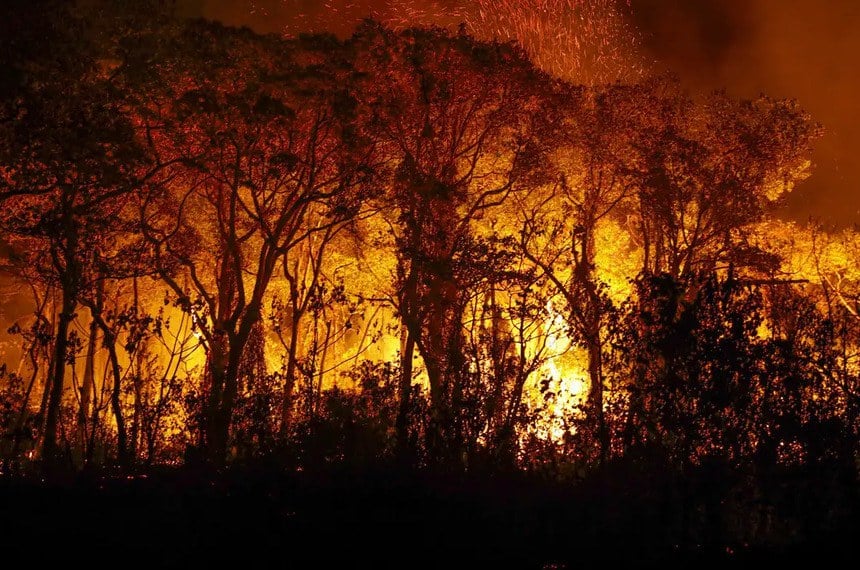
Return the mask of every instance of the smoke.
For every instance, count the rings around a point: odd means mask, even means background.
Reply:
[[[854,0],[745,0],[633,0],[633,19],[642,36],[643,46],[660,65],[675,72],[694,89],[724,88],[734,95],[752,97],[764,93],[774,97],[796,99],[824,126],[826,134],[816,147],[814,175],[798,187],[789,199],[786,214],[800,221],[812,216],[829,223],[844,225],[860,222],[860,193],[856,190],[860,175],[860,104],[860,75],[856,74],[855,55],[860,53],[860,4]]]
[[[686,0],[633,0],[632,18],[636,26],[642,33],[643,46],[658,60],[674,71],[683,72],[695,81],[718,79],[723,69],[733,61],[741,51],[745,50],[755,28],[754,14],[745,8],[746,4],[731,0],[692,1]]]

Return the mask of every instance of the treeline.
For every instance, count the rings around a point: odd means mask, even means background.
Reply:
[[[0,232],[12,291],[33,309],[10,326],[0,388],[0,471],[236,461],[267,457],[305,468],[340,463],[489,471],[514,469],[581,478],[619,466],[710,474],[724,486],[703,496],[716,497],[729,488],[772,509],[787,474],[812,474],[830,493],[855,488],[858,452],[858,317],[852,263],[827,262],[822,232],[808,233],[809,254],[801,275],[789,274],[791,230],[767,215],[807,172],[818,126],[792,101],[735,99],[723,93],[691,97],[669,78],[591,88],[556,80],[535,68],[515,45],[486,43],[441,29],[390,30],[368,21],[347,41],[321,35],[287,39],[201,21],[175,21],[153,8],[38,8],[21,1],[0,32]],[[733,508],[714,498],[702,511]]]

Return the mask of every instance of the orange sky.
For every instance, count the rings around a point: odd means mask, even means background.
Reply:
[[[860,80],[856,60],[860,50],[860,1],[846,0],[634,0],[634,10],[647,47],[656,58],[678,72],[691,85],[709,88],[724,87],[734,94],[751,97],[761,93],[780,98],[796,98],[825,128],[825,135],[817,144],[814,175],[796,190],[789,203],[789,214],[802,220],[811,215],[840,224],[860,224],[860,103]]]

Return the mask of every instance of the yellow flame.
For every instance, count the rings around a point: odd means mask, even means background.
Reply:
[[[546,316],[544,324],[545,341],[548,355],[539,375],[548,380],[548,389],[552,396],[547,401],[548,405],[531,432],[543,439],[548,439],[555,442],[561,442],[569,429],[568,421],[580,414],[588,387],[588,381],[581,360],[581,350],[576,346],[565,332],[566,322],[563,315],[557,312],[551,298],[546,305]],[[540,391],[533,388],[532,401],[541,397]]]

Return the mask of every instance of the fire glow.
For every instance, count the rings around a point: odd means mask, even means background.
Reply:
[[[822,319],[857,318],[854,238],[780,222],[771,212],[811,171],[810,153],[821,128],[792,100],[734,98],[722,92],[691,96],[673,78],[648,76],[623,2],[531,1],[499,3],[475,1],[444,11],[440,5],[389,2],[347,38],[299,35],[264,36],[203,21],[158,20],[145,25],[119,18],[127,38],[92,30],[94,46],[76,79],[47,63],[3,111],[12,116],[0,167],[2,230],[14,286],[29,307],[6,339],[10,456],[63,455],[75,462],[162,463],[197,453],[215,463],[272,451],[342,411],[379,428],[378,453],[397,454],[412,446],[414,461],[471,464],[486,455],[523,466],[533,459],[524,451],[537,444],[573,452],[576,462],[601,464],[642,440],[679,440],[671,403],[688,365],[665,341],[690,318],[722,343],[788,342],[795,332],[771,302],[783,295],[808,300]],[[842,373],[857,372],[848,337],[834,340]],[[730,320],[744,302],[757,309],[755,326]],[[714,440],[689,443],[686,452],[720,447]],[[713,322],[698,314],[705,307],[727,311]],[[726,383],[739,383],[746,372],[725,372]],[[838,416],[845,395],[829,397]],[[55,87],[76,80],[71,96]],[[808,389],[817,402],[827,385]]]

